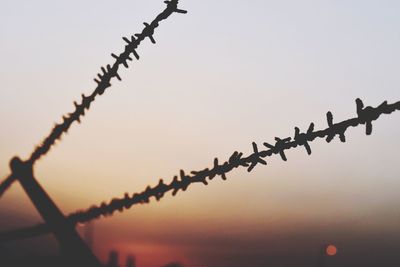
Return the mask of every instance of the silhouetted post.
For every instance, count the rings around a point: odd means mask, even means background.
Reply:
[[[135,257],[132,255],[128,255],[127,258],[126,263],[126,267],[136,267],[135,261]]]
[[[60,245],[62,253],[66,260],[67,265],[71,266],[94,267],[100,267],[101,265],[97,259],[77,233],[73,225],[68,222],[66,218],[61,212],[34,177],[33,172],[32,165],[23,161],[16,157],[11,160],[10,164],[13,174],[18,180],[36,208],[51,230],[54,234]]]

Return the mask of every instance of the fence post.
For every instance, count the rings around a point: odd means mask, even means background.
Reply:
[[[16,157],[11,160],[10,165],[14,177],[18,180],[36,208],[60,244],[61,252],[65,259],[66,266],[100,267],[101,265],[99,261],[77,233],[74,225],[69,222],[49,196],[34,177],[33,172],[32,165]]]

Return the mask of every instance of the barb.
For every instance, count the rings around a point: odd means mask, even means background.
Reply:
[[[357,110],[357,117],[353,118],[337,123],[333,123],[333,116],[331,112],[326,114],[328,127],[326,129],[315,131],[314,123],[311,123],[306,132],[301,132],[299,128],[295,126],[295,132],[293,137],[281,138],[275,137],[275,144],[263,143],[267,150],[260,150],[256,143],[252,142],[253,152],[244,158],[243,153],[235,151],[226,161],[220,164],[217,158],[214,159],[213,167],[204,169],[199,171],[193,171],[188,175],[181,169],[179,176],[174,176],[171,183],[167,184],[161,178],[155,187],[148,186],[143,192],[130,195],[126,193],[123,198],[115,198],[108,202],[104,202],[97,206],[93,206],[86,210],[78,211],[69,215],[68,218],[71,224],[84,223],[102,216],[110,216],[116,211],[122,211],[130,208],[134,205],[139,204],[149,203],[152,197],[158,201],[168,192],[172,191],[172,195],[176,195],[180,190],[185,191],[192,183],[202,183],[206,185],[217,176],[220,176],[223,180],[227,179],[226,174],[236,168],[241,167],[245,167],[250,172],[259,164],[267,165],[265,158],[279,154],[283,161],[287,161],[285,151],[300,146],[304,147],[309,156],[312,152],[310,143],[318,138],[325,138],[329,144],[337,135],[341,142],[346,142],[345,133],[349,127],[356,127],[360,125],[366,125],[366,135],[372,134],[372,122],[376,120],[383,114],[389,114],[400,110],[400,101],[389,105],[386,101],[377,107],[368,106],[364,108],[363,102],[359,99],[356,100]],[[32,228],[14,231],[14,234],[6,233],[0,233],[0,242],[12,240],[12,237],[29,237],[46,232],[46,228],[41,225]]]
[[[285,151],[300,146],[304,147],[309,156],[312,151],[309,143],[318,138],[325,138],[329,144],[337,135],[342,143],[346,141],[345,133],[349,127],[356,127],[360,125],[366,125],[366,135],[372,134],[372,122],[376,120],[383,114],[390,114],[396,111],[400,110],[400,101],[389,105],[386,101],[377,107],[365,106],[361,100],[357,98],[356,102],[357,108],[357,117],[353,118],[337,123],[333,123],[333,116],[331,112],[326,113],[328,128],[316,131],[314,129],[314,123],[311,123],[306,132],[301,132],[299,128],[295,127],[294,137],[281,138],[275,137],[275,144],[263,143],[267,150],[260,150],[255,142],[252,143],[253,149],[253,153],[245,157],[241,152],[235,151],[228,160],[220,164],[216,157],[212,168],[208,168],[198,171],[193,171],[189,174],[185,174],[184,170],[180,170],[179,179],[176,175],[169,184],[165,184],[162,178],[154,188],[148,186],[143,192],[130,195],[126,193],[123,198],[115,198],[108,202],[104,202],[97,206],[93,206],[86,210],[76,212],[67,217],[73,223],[83,223],[104,216],[110,216],[116,211],[120,211],[131,208],[131,205],[149,203],[151,197],[154,197],[158,202],[167,192],[172,191],[172,195],[176,195],[180,190],[185,191],[192,183],[202,183],[206,185],[217,176],[220,176],[223,180],[227,179],[226,174],[236,168],[241,167],[246,167],[249,173],[259,164],[267,165],[265,158],[270,157],[275,154],[279,154],[283,161],[287,161]]]
[[[144,23],[145,26],[141,33],[137,33],[129,39],[125,37],[122,38],[126,42],[125,49],[120,55],[110,54],[115,60],[114,65],[108,65],[105,67],[101,67],[101,71],[94,80],[97,84],[96,89],[88,96],[82,95],[81,103],[74,102],[75,110],[62,117],[63,122],[55,125],[49,135],[43,140],[41,144],[36,147],[30,156],[27,162],[33,165],[39,158],[47,154],[56,141],[61,139],[62,135],[67,132],[73,123],[76,122],[80,123],[81,118],[85,115],[85,111],[89,109],[96,97],[103,94],[107,88],[111,86],[111,80],[115,77],[121,81],[121,78],[118,73],[118,70],[121,64],[128,69],[128,61],[132,61],[131,54],[138,60],[139,56],[136,50],[140,44],[144,39],[149,38],[153,44],[155,41],[153,36],[155,30],[161,21],[167,19],[171,14],[176,13],[184,14],[188,12],[177,7],[179,0],[171,0],[169,1],[163,1],[167,6],[165,10],[160,13],[150,24]],[[7,178],[0,184],[0,197],[11,185],[15,179],[14,180],[11,175]]]

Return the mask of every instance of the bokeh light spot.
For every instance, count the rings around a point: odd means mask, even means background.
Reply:
[[[337,254],[337,250],[336,246],[332,245],[328,245],[326,248],[326,254],[330,256],[333,256]]]

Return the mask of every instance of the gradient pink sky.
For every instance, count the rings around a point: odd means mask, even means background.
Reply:
[[[292,136],[294,125],[304,129],[313,120],[318,128],[326,127],[325,114],[330,109],[338,121],[355,116],[355,98],[361,97],[367,105],[376,105],[385,100],[392,102],[400,100],[400,51],[400,3],[395,1],[197,1],[181,1],[181,6],[190,12],[186,15],[174,15],[160,26],[155,34],[156,46],[147,41],[140,46],[141,60],[122,72],[123,82],[114,81],[110,90],[96,101],[79,126],[75,125],[36,167],[36,177],[65,213],[118,196],[143,190],[149,184],[156,184],[159,178],[169,181],[181,168],[188,171],[211,166],[214,157],[225,159],[235,150],[250,152],[252,140],[259,143],[272,141],[275,136]],[[386,237],[399,241],[398,189],[400,185],[398,162],[400,113],[376,121],[372,137],[366,137],[362,128],[349,130],[347,144],[315,142],[310,158],[302,148],[288,153],[288,163],[274,158],[267,167],[259,167],[250,174],[243,170],[232,171],[227,181],[213,181],[208,188],[197,184],[184,193],[95,222],[95,252],[104,260],[110,248],[135,253],[142,267],[150,267],[175,259],[192,266],[224,266],[224,259],[243,253],[244,257],[262,257],[266,251],[274,257],[285,251],[287,255],[295,254],[294,248],[302,247],[298,253],[312,254],[320,244],[332,240],[356,248],[355,240],[365,244],[366,240],[387,241]],[[102,65],[112,62],[110,52],[120,52],[124,45],[121,37],[141,31],[143,21],[149,21],[164,8],[162,1],[69,1],[61,3],[45,0],[32,2],[1,0],[0,5],[0,83],[0,176],[7,175],[9,158],[17,154],[25,158],[65,112],[71,111],[80,94],[94,89],[93,77]],[[37,223],[41,220],[17,184],[0,200],[0,216],[3,230]],[[11,220],[17,214],[24,220]]]

